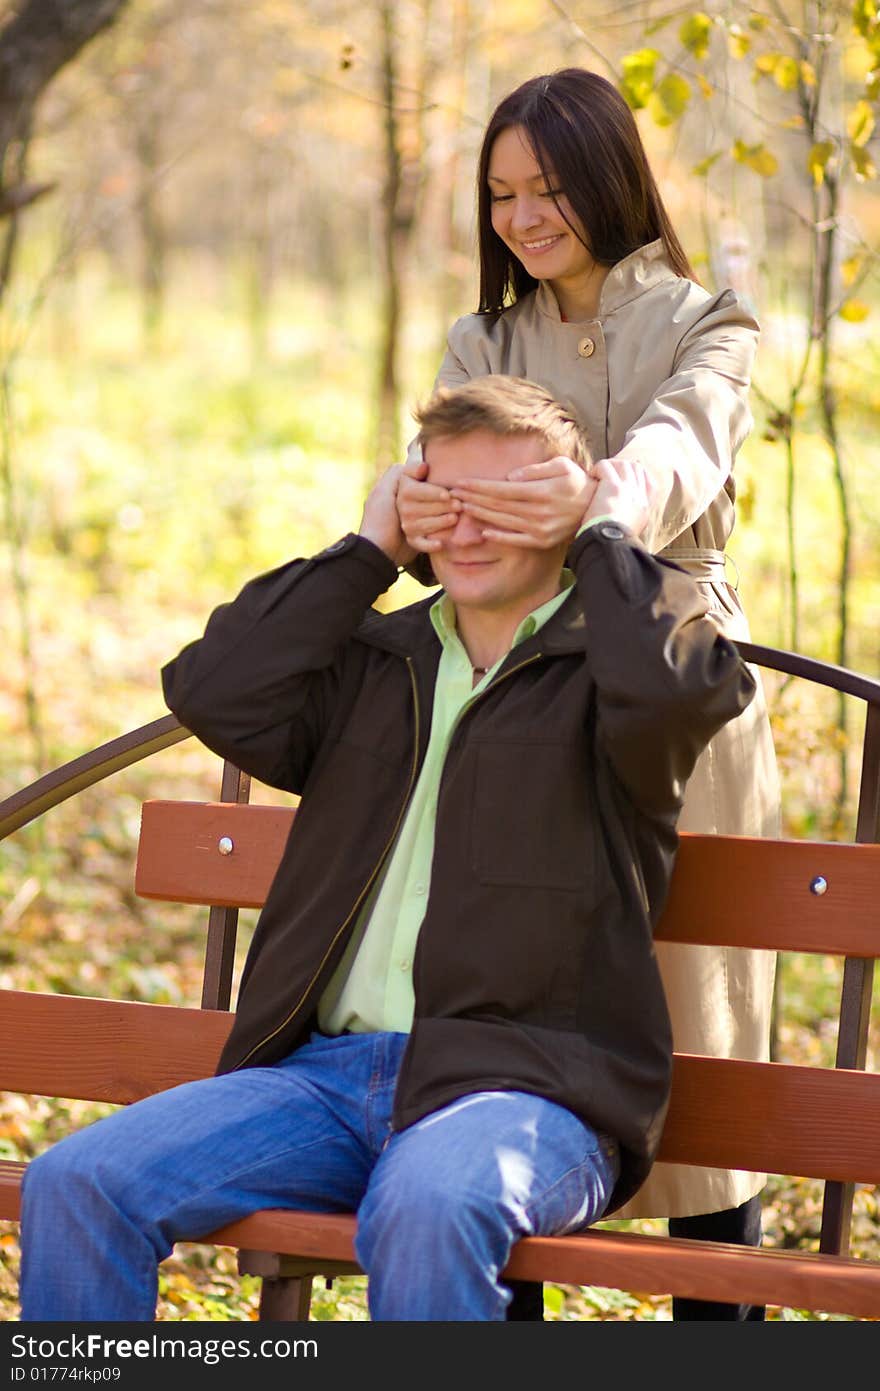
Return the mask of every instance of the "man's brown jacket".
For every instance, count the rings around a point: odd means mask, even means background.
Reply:
[[[493,680],[462,716],[450,743],[439,790],[430,892],[413,966],[415,1018],[397,1086],[393,1123],[398,1130],[464,1094],[492,1088],[537,1092],[563,1105],[621,1142],[621,1172],[610,1208],[623,1204],[648,1174],[662,1130],[671,1076],[671,1033],[651,936],[666,896],[677,844],[676,821],[689,772],[708,739],[751,700],[755,682],[731,642],[720,636],[692,579],[677,567],[653,557],[622,527],[603,521],[577,538],[569,555],[577,585],[547,624],[509,653]],[[370,607],[396,577],[396,567],[370,542],[351,534],[311,559],[297,560],[249,583],[235,601],[214,611],[204,634],[162,670],[169,709],[209,747],[262,782],[303,796],[291,834],[254,935],[242,978],[236,1018],[218,1070],[269,1064],[291,1052],[316,1028],[316,1005],[394,843],[426,752],[440,645],[427,612],[436,595],[387,615]]]

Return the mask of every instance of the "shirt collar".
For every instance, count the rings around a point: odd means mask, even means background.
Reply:
[[[567,597],[575,581],[574,572],[564,567],[560,577],[560,591],[550,599],[527,614],[518,626],[511,644],[511,649],[537,632],[558,609]],[[444,648],[461,643],[458,635],[454,604],[447,594],[443,592],[431,607],[430,616],[436,632]]]

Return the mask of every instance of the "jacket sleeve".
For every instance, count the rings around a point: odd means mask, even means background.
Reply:
[[[352,533],[312,558],[293,561],[248,583],[235,600],[214,610],[201,638],[189,644],[161,670],[165,701],[176,717],[214,752],[266,784],[299,794],[336,706],[348,641],[371,604],[397,578],[397,567],[372,543]]]
[[[758,324],[732,290],[707,301],[704,311],[682,337],[675,354],[672,374],[658,386],[647,409],[628,429],[618,455],[639,460],[649,468],[659,486],[652,517],[641,537],[650,551],[660,551],[703,514],[731,477],[735,456],[753,425],[747,398],[759,334]]]
[[[597,686],[598,739],[631,799],[645,814],[674,824],[682,805],[686,783],[701,752],[716,732],[746,708],[756,691],[755,680],[732,642],[720,633],[694,580],[682,568],[653,556],[625,527],[607,520],[588,529],[575,540],[569,558],[574,567],[586,617],[588,659]]]

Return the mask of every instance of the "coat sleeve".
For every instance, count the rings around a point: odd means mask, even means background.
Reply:
[[[646,410],[628,429],[618,455],[639,460],[648,467],[659,485],[652,517],[641,537],[650,551],[660,551],[702,515],[724,487],[732,473],[735,456],[753,424],[747,398],[759,334],[758,324],[733,291],[727,291],[707,302],[701,314],[682,337],[675,352],[672,374],[657,387]]]
[[[163,690],[168,709],[212,750],[267,785],[300,794],[313,759],[336,708],[351,637],[370,605],[397,578],[397,567],[372,543],[352,533],[312,558],[293,561],[248,583],[235,600],[214,610],[202,637],[187,646],[161,670]]]
[[[685,786],[698,758],[716,731],[746,708],[755,693],[755,680],[732,642],[720,633],[694,580],[680,567],[655,557],[625,528],[611,521],[598,523],[577,537],[570,554],[586,617],[588,658],[595,681],[599,741],[631,799],[645,814],[674,825],[683,804]]]

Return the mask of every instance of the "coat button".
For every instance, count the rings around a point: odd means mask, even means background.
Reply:
[[[595,352],[595,343],[593,339],[589,337],[584,337],[578,342],[577,349],[579,356],[584,358],[588,358]]]
[[[599,529],[601,535],[607,539],[616,540],[624,539],[625,534],[624,529],[613,523],[600,524]]]

